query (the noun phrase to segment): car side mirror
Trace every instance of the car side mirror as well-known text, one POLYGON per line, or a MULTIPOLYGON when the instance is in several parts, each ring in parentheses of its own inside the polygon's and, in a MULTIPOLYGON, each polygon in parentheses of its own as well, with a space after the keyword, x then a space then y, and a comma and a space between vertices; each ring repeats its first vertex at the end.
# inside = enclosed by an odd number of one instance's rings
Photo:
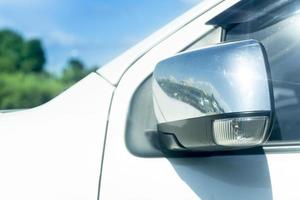
POLYGON ((272 89, 268 61, 263 45, 254 40, 236 41, 235 42, 218 44, 213 46, 196 50, 180 53, 170 58, 164 60, 158 63, 153 74, 153 96, 154 108, 158 123, 159 138, 161 145, 169 150, 174 151, 186 150, 189 151, 218 151, 248 148, 258 146, 264 143, 268 138, 272 122, 274 106, 272 89))

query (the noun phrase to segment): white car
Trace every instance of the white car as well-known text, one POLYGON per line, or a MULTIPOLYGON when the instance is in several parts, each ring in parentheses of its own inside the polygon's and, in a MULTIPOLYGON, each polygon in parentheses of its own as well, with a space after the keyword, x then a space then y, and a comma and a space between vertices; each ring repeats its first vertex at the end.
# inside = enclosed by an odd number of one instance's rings
POLYGON ((23 199, 34 200, 146 200, 169 199, 176 200, 199 199, 209 200, 220 199, 236 200, 241 199, 300 199, 300 192, 298 184, 300 179, 300 108, 300 28, 300 2, 295 0, 242 0, 206 0, 183 15, 173 21, 95 72, 89 75, 48 103, 32 109, 0 114, 0 199, 11 200, 23 199), (171 87, 164 85, 163 78, 171 87))

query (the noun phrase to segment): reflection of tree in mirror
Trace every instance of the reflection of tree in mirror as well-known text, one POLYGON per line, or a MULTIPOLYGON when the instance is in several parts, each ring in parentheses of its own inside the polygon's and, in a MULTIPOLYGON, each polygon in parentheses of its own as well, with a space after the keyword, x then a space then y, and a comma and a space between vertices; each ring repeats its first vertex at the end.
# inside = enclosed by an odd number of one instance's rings
POLYGON ((79 80, 96 68, 88 70, 83 63, 83 62, 76 58, 69 59, 62 73, 58 75, 50 73, 45 69, 46 58, 41 40, 35 38, 26 40, 18 33, 8 29, 0 30, 0 106, 0 110, 9 109, 30 108, 39 105, 48 101, 79 80))
POLYGON ((212 86, 210 86, 206 83, 199 84, 191 83, 191 81, 187 82, 182 81, 178 81, 174 78, 170 77, 171 78, 163 78, 158 80, 158 83, 164 92, 170 97, 176 99, 180 101, 188 104, 192 106, 198 110, 203 113, 224 113, 225 109, 221 102, 215 96, 213 90, 212 86))

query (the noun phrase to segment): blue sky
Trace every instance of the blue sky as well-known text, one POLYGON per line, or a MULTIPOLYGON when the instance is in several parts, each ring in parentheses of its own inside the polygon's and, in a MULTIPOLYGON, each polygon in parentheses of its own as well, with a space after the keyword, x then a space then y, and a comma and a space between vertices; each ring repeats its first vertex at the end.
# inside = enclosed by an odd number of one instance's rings
POLYGON ((88 66, 104 64, 150 34, 190 8, 197 4, 201 0, 84 0, 0 0, 0 29, 5 28, 10 28, 17 31, 26 38, 36 37, 41 39, 46 52, 47 62, 46 66, 49 71, 57 73, 64 67, 68 58, 73 57, 78 57, 88 66))

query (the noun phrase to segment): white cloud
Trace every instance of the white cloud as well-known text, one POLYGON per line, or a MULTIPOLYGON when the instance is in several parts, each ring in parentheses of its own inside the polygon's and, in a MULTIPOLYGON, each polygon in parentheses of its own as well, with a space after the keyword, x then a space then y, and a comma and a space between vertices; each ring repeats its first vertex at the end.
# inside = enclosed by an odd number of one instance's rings
POLYGON ((188 5, 194 5, 198 4, 204 0, 178 0, 181 2, 188 5))
POLYGON ((72 49, 69 53, 69 57, 77 57, 81 54, 79 54, 79 50, 77 49, 72 49))
POLYGON ((78 45, 83 43, 83 40, 75 35, 70 33, 65 32, 60 30, 56 30, 51 32, 50 32, 47 39, 48 39, 48 42, 61 45, 64 46, 71 46, 78 45))

